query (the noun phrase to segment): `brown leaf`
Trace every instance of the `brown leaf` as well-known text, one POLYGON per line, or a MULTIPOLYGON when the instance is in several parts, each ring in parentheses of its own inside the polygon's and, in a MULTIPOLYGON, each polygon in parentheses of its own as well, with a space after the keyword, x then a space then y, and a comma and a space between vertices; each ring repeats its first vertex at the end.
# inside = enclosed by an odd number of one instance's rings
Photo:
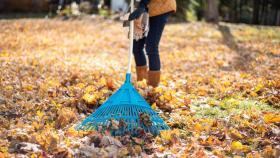
POLYGON ((62 108, 62 109, 58 111, 58 117, 56 121, 56 128, 63 128, 75 121, 77 121, 77 117, 74 111, 70 108, 62 108))

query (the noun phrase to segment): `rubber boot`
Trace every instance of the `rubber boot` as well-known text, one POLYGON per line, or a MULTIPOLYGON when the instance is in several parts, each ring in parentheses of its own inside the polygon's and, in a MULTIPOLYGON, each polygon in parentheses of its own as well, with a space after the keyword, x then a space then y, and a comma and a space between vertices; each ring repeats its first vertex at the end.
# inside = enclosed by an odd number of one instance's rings
POLYGON ((148 80, 147 79, 148 74, 147 70, 147 66, 138 66, 136 67, 137 81, 142 81, 144 79, 148 80))
POLYGON ((149 71, 148 74, 148 85, 149 85, 155 88, 156 87, 159 85, 160 81, 160 79, 161 71, 149 71))

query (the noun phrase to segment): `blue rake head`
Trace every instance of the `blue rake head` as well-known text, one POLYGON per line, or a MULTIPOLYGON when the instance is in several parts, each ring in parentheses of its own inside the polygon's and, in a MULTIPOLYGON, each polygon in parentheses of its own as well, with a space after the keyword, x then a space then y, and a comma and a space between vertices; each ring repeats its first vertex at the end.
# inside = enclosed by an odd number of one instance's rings
POLYGON ((149 104, 145 100, 136 90, 130 82, 131 74, 127 73, 126 76, 126 80, 124 84, 102 105, 93 113, 89 116, 81 123, 76 127, 76 130, 83 130, 87 131, 96 130, 101 126, 105 126, 110 123, 111 119, 118 121, 124 121, 126 124, 126 126, 113 131, 112 135, 123 135, 129 132, 130 134, 135 135, 137 134, 137 130, 139 127, 145 130, 145 132, 150 133, 154 135, 158 135, 161 130, 166 130, 170 129, 166 123, 158 115, 155 111, 153 111, 149 104), (150 115, 151 125, 149 126, 145 125, 139 117, 139 113, 144 113, 150 115))

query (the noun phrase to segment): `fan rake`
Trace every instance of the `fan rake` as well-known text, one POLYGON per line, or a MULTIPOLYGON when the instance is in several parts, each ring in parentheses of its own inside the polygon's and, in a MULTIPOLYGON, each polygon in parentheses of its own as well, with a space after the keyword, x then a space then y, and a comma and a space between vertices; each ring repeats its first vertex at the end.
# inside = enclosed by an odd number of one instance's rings
MULTIPOLYGON (((128 133, 132 135, 136 135, 139 128, 142 128, 145 132, 150 133, 154 135, 158 135, 162 130, 167 130, 170 128, 168 126, 163 120, 150 106, 145 100, 137 91, 133 86, 131 82, 131 65, 133 45, 133 35, 134 23, 132 20, 130 23, 130 32, 129 39, 130 37, 129 60, 128 69, 126 75, 126 79, 123 85, 106 101, 93 113, 77 126, 76 125, 76 130, 83 130, 88 131, 95 130, 100 131, 106 127, 111 127, 111 134, 116 136, 117 135, 124 135, 128 133)), ((134 9, 134 0, 131 0, 131 13, 134 9)))

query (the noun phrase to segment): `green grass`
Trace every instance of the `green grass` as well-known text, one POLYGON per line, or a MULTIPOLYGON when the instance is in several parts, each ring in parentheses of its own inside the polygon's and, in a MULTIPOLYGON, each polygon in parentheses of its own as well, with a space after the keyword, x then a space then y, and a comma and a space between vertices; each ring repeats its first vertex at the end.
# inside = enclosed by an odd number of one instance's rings
POLYGON ((228 98, 220 101, 212 98, 209 98, 206 103, 196 102, 195 102, 191 105, 191 109, 195 111, 196 111, 196 117, 199 118, 203 117, 218 118, 224 118, 230 115, 235 114, 239 114, 246 111, 280 111, 280 110, 272 107, 267 104, 258 101, 250 100, 241 100, 232 98, 228 98))
POLYGON ((100 9, 99 11, 99 15, 103 16, 104 17, 109 17, 110 15, 110 11, 105 9, 100 9))

